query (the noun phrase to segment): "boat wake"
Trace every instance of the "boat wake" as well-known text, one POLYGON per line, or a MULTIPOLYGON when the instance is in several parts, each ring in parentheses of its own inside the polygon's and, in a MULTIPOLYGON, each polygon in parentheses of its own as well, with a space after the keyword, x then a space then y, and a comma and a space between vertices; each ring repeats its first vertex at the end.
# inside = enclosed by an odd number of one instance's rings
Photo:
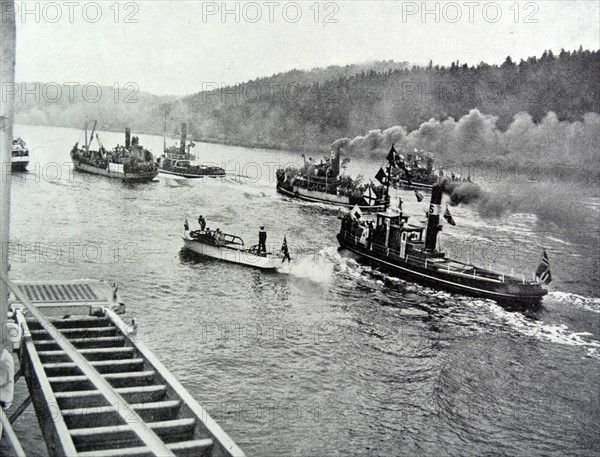
POLYGON ((588 311, 596 313, 600 313, 600 298, 594 298, 586 297, 579 295, 571 293, 563 292, 550 292, 547 298, 555 302, 564 303, 568 305, 573 305, 581 307, 588 311))
POLYGON ((308 279, 319 283, 328 284, 332 282, 334 274, 334 264, 337 263, 332 257, 332 248, 320 250, 316 255, 300 257, 298 260, 282 264, 282 266, 277 268, 277 272, 288 274, 300 278, 308 279))
POLYGON ((534 321, 519 313, 511 313, 498 306, 491 307, 491 312, 501 319, 513 329, 523 335, 559 344, 573 346, 577 346, 585 348, 587 356, 600 360, 600 341, 593 338, 596 336, 588 332, 571 332, 566 324, 551 324, 540 321, 534 321))

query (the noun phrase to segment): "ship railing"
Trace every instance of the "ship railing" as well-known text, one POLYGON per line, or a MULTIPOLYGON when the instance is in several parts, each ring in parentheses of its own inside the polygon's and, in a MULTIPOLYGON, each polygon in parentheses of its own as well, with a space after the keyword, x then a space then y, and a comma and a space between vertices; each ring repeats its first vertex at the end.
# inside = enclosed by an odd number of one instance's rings
POLYGON ((129 407, 127 402, 73 345, 65 338, 60 338, 61 334, 48 318, 36 308, 12 281, 0 273, 0 279, 15 296, 29 313, 42 327, 60 348, 71 360, 110 404, 115 406, 116 413, 120 415, 124 422, 128 424, 141 441, 147 446, 151 453, 157 456, 175 456, 156 433, 142 419, 134 409, 129 407))

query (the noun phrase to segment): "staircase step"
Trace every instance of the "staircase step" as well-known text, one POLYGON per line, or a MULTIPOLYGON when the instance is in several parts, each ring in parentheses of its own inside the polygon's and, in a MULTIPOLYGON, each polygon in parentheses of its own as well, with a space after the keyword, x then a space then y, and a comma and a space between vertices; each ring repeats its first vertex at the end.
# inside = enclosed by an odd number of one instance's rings
MULTIPOLYGON (((213 439, 200 439, 168 444, 167 446, 175 455, 183 457, 209 457, 213 444, 213 439)), ((110 449, 77 453, 79 457, 153 457, 154 455, 148 447, 133 447, 132 448, 110 449)))
POLYGON ((130 404, 114 406, 114 405, 61 410, 66 425, 70 429, 87 428, 91 427, 117 425, 122 425, 123 421, 119 413, 119 409, 126 412, 127 415, 131 415, 132 408, 139 415, 144 422, 149 422, 166 421, 176 419, 181 403, 179 400, 166 400, 166 401, 147 403, 130 404))
MULTIPOLYGON (((91 364, 98 372, 102 374, 122 372, 126 372, 139 371, 143 369, 144 359, 140 358, 133 358, 131 359, 123 359, 99 361, 90 362, 91 364)), ((82 373, 75 363, 69 362, 63 362, 59 363, 44 363, 43 365, 48 377, 57 376, 79 375, 82 373)))
MULTIPOLYGON (((117 334, 117 328, 113 326, 104 326, 100 327, 88 327, 64 328, 59 330, 59 333, 70 340, 77 338, 93 338, 107 336, 113 336, 117 334)), ((48 340, 48 332, 43 329, 38 330, 30 330, 30 332, 34 341, 44 340, 48 340)))
MULTIPOLYGON (((77 338, 69 339, 70 343, 77 348, 82 349, 89 348, 112 347, 123 346, 125 341, 124 336, 116 336, 112 337, 82 338, 77 338)), ((34 341, 37 351, 43 351, 60 348, 59 347, 55 340, 40 340, 34 341)))
MULTIPOLYGON (((89 327, 112 326, 112 322, 107 318, 103 317, 80 316, 64 319, 57 319, 49 318, 50 322, 57 328, 61 329, 65 328, 84 327, 89 327)), ((27 323, 30 330, 39 330, 43 328, 40 323, 33 319, 27 319, 27 323)))
MULTIPOLYGON (((97 450, 139 446, 143 444, 129 425, 116 425, 114 426, 97 427, 74 429, 70 430, 70 434, 76 447, 79 452, 97 450)), ((196 421, 193 417, 168 421, 152 422, 147 425, 166 443, 189 440, 193 439, 194 432, 196 421)))
MULTIPOLYGON (((94 361, 112 359, 122 359, 134 357, 135 349, 132 347, 122 347, 93 348, 89 349, 81 349, 79 352, 89 361, 94 361)), ((71 360, 65 351, 59 350, 50 350, 48 351, 38 351, 38 355, 43 363, 51 363, 68 362, 71 360)))
MULTIPOLYGON (((55 396, 61 409, 73 409, 86 407, 105 406, 107 401, 103 395, 97 390, 81 390, 83 391, 59 392, 55 392, 55 396)), ((164 385, 151 385, 149 386, 128 387, 114 389, 129 403, 142 403, 159 401, 165 398, 168 388, 164 385)))
MULTIPOLYGON (((152 370, 142 371, 119 373, 109 373, 102 376, 115 388, 149 385, 153 381, 156 373, 152 370)), ((78 375, 74 376, 67 376, 47 377, 52 387, 53 391, 58 392, 70 391, 91 390, 94 388, 92 382, 84 375, 78 375)))

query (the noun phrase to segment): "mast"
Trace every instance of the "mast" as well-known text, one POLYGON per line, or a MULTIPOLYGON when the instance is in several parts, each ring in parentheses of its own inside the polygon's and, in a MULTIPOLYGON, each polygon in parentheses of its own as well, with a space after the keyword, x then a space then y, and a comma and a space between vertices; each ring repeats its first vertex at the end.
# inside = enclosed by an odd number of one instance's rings
POLYGON ((95 120, 93 125, 89 141, 88 145, 88 149, 90 147, 93 140, 93 138, 97 123, 97 120, 95 120))
MULTIPOLYGON (((2 257, 0 265, 2 276, 8 278, 8 257, 10 236, 9 235, 11 178, 7 175, 11 167, 14 109, 15 96, 13 91, 5 91, 5 99, 0 105, 0 161, 2 165, 2 177, 0 185, 0 239, 2 251, 2 257)), ((15 9, 13 2, 6 2, 2 1, 2 22, 0 26, 0 84, 1 88, 14 86, 16 50, 16 32, 15 9)), ((8 307, 8 286, 0 280, 0 343, 4 341, 8 307)))
POLYGON ((84 132, 85 146, 85 150, 87 151, 89 150, 88 143, 87 126, 87 119, 84 125, 84 132))
POLYGON ((186 146, 187 128, 187 124, 182 122, 181 127, 181 134, 180 149, 180 153, 185 155, 186 151, 186 146))

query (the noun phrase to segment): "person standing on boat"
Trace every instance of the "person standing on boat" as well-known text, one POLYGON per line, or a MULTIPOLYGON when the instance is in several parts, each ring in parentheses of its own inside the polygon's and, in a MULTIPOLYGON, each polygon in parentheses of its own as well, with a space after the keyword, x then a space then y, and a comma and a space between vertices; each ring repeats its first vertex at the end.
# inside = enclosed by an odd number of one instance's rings
POLYGON ((198 218, 198 222, 202 231, 204 231, 206 227, 206 222, 202 215, 201 214, 198 218))
POLYGON ((260 228, 259 234, 258 251, 259 253, 264 252, 266 253, 266 245, 267 233, 263 225, 260 228))

